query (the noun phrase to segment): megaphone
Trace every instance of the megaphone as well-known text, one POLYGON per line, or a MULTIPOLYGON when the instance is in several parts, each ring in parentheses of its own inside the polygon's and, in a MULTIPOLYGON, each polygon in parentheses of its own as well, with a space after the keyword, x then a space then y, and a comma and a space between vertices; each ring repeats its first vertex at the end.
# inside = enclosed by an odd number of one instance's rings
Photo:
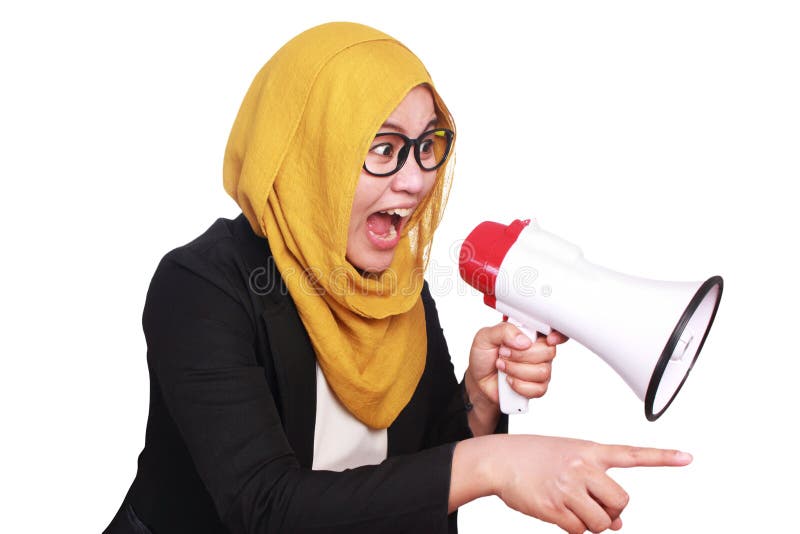
MULTIPOLYGON (((655 421, 666 411, 683 385, 703 346, 718 309, 724 280, 718 275, 699 282, 679 282, 652 280, 623 274, 585 261, 580 248, 544 230, 529 220, 515 220, 509 225, 489 221, 481 223, 469 235, 460 248, 459 270, 463 280, 484 294, 484 302, 501 313, 534 341, 538 332, 548 335, 553 328, 575 340, 599 356, 619 374, 645 405, 645 415, 649 421, 655 421)), ((499 398, 502 411, 507 414, 527 412, 528 400, 511 389, 502 371, 498 377, 499 398)))

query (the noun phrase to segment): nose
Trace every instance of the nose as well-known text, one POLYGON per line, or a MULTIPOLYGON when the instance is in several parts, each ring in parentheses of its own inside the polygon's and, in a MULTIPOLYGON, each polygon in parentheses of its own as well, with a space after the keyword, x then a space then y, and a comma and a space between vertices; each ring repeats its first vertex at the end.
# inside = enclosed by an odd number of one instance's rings
POLYGON ((393 175, 391 187, 395 192, 406 192, 410 194, 418 194, 424 189, 425 178, 427 174, 436 171, 426 171, 421 168, 414 157, 410 155, 404 165, 397 173, 393 175))

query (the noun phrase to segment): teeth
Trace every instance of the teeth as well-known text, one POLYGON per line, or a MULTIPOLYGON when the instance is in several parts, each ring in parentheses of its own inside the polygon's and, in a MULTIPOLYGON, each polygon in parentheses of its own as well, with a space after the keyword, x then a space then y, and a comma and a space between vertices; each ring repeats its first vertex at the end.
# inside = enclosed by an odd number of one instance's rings
POLYGON ((393 215, 395 214, 401 217, 405 217, 411 214, 413 210, 412 208, 397 208, 395 209, 383 210, 379 212, 382 213, 393 215))

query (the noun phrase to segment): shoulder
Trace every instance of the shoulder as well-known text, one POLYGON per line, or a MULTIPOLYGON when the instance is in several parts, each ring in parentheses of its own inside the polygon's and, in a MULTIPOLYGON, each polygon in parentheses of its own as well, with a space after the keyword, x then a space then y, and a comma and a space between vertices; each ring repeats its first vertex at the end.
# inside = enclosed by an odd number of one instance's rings
POLYGON ((270 256, 266 240, 254 234, 244 216, 241 215, 235 219, 218 218, 208 229, 188 243, 173 249, 164 256, 162 263, 175 263, 189 268, 200 269, 213 267, 222 270, 256 261, 260 263, 270 256))
POLYGON ((263 269, 272 264, 267 240, 254 234, 245 217, 241 215, 234 220, 219 218, 207 229, 193 240, 168 252, 161 260, 155 272, 154 279, 194 276, 213 284, 228 292, 235 288, 241 288, 252 275, 253 270, 263 269))
POLYGON ((267 268, 274 269, 266 239, 260 237, 253 233, 246 219, 241 216, 233 220, 221 218, 216 220, 208 229, 191 241, 170 251, 163 256, 152 278, 145 305, 145 314, 179 313, 181 309, 213 307, 226 308, 236 307, 246 315, 252 316, 257 314, 256 304, 259 296, 252 289, 254 274, 263 273, 267 268))

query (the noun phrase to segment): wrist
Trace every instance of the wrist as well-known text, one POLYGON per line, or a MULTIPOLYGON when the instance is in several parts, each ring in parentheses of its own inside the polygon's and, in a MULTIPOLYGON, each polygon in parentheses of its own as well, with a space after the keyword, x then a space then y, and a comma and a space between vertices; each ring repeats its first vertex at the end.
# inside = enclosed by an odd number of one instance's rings
POLYGON ((468 423, 474 436, 481 436, 493 433, 497 426, 500 416, 499 404, 492 401, 483 391, 478 383, 471 374, 468 368, 463 381, 463 385, 465 397, 464 401, 467 412, 468 423))
POLYGON ((488 408, 499 410, 499 405, 485 395, 477 380, 473 376, 468 367, 464 377, 464 386, 466 394, 465 404, 467 403, 481 411, 482 411, 488 408))
POLYGON ((505 436, 483 436, 475 438, 470 438, 459 442, 454 449, 451 476, 451 481, 449 501, 449 513, 466 503, 481 497, 497 494, 498 489, 494 468, 496 443, 493 438, 500 438, 505 436))
POLYGON ((497 435, 489 434, 475 439, 479 440, 479 444, 482 451, 479 458, 475 459, 476 467, 476 479, 480 481, 484 496, 493 495, 499 495, 500 489, 500 483, 498 474, 502 471, 500 463, 504 457, 499 453, 504 440, 509 436, 503 435, 497 435))

